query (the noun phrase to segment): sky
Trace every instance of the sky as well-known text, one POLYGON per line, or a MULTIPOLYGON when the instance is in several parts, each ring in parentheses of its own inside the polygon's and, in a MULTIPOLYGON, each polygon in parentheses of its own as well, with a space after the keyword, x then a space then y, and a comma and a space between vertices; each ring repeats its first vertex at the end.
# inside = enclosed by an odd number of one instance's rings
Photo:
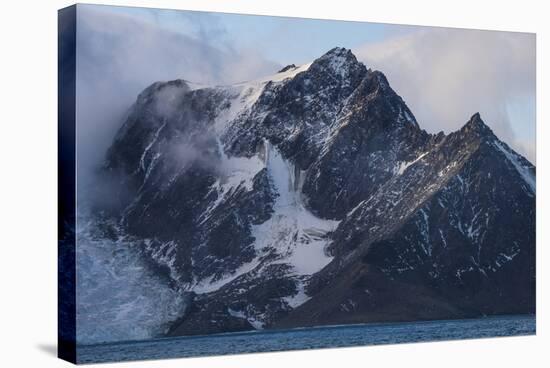
POLYGON ((312 61, 336 46, 350 48, 367 67, 382 71, 387 77, 392 87, 406 102, 422 128, 431 133, 442 131, 448 133, 458 129, 476 112, 480 112, 485 123, 491 127, 497 136, 536 164, 535 149, 536 120, 535 115, 535 34, 396 25, 372 23, 245 15, 91 5, 77 5, 77 131, 79 164, 92 167, 101 161, 128 109, 141 91, 153 82, 180 78, 210 85, 235 83, 273 74, 283 66, 293 63, 297 65, 312 61))

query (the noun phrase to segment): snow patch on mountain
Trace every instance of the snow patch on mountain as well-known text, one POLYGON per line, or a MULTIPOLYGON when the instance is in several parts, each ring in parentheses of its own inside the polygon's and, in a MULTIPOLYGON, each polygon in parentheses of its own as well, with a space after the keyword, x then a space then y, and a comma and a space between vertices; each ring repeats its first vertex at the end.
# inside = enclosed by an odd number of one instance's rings
POLYGON ((169 323, 179 317, 186 308, 186 301, 180 292, 170 286, 148 266, 139 250, 139 245, 130 238, 122 236, 114 240, 101 235, 96 223, 87 216, 79 218, 78 227, 77 270, 77 280, 76 297, 79 305, 76 310, 77 330, 77 341, 81 344, 87 344, 127 340, 137 340, 151 338, 165 333, 169 323))
POLYGON ((430 152, 425 152, 418 156, 415 160, 411 161, 405 161, 399 162, 394 171, 397 175, 402 175, 407 168, 419 161, 427 154, 430 152))
POLYGON ((295 68, 290 68, 289 70, 265 77, 249 82, 244 82, 247 84, 264 84, 270 82, 280 82, 285 80, 289 78, 294 78, 298 74, 308 70, 312 63, 304 64, 295 68))
MULTIPOLYGON (((232 175, 225 180, 218 180, 211 189, 217 191, 218 197, 200 218, 201 223, 207 221, 213 210, 236 188, 243 186, 249 190, 254 176, 262 169, 266 167, 272 184, 278 195, 274 205, 274 212, 270 219, 261 224, 253 226, 251 231, 255 241, 256 256, 253 260, 242 265, 233 272, 215 280, 213 276, 197 281, 185 289, 200 294, 214 292, 227 284, 259 267, 265 267, 261 260, 268 254, 275 254, 275 259, 269 264, 286 264, 292 267, 292 274, 300 276, 308 276, 317 272, 327 265, 334 258, 326 254, 325 249, 329 242, 327 233, 335 230, 340 221, 320 219, 307 210, 303 202, 301 192, 305 173, 283 158, 281 153, 267 141, 264 141, 263 158, 258 155, 250 158, 236 157, 229 158, 223 155, 232 175)), ((308 300, 303 291, 288 300, 290 305, 296 306, 308 300)))
POLYGON ((235 84, 227 86, 219 87, 225 89, 228 96, 229 107, 225 109, 215 118, 214 129, 217 135, 220 136, 228 126, 230 122, 234 120, 239 115, 244 113, 253 106, 262 93, 266 85, 270 82, 281 82, 294 77, 299 73, 307 70, 312 63, 308 63, 286 71, 255 80, 235 84))
POLYGON ((186 287, 186 290, 194 292, 198 294, 203 294, 213 292, 218 290, 227 284, 233 281, 239 277, 253 270, 260 265, 260 259, 261 258, 257 257, 250 262, 244 264, 232 273, 218 279, 214 281, 214 275, 207 278, 197 281, 193 284, 186 287))
POLYGON ((297 285, 297 291, 294 295, 282 298, 288 305, 289 306, 294 309, 311 299, 311 297, 306 294, 304 282, 298 280, 297 285))
POLYGON ((536 192, 536 180, 534 175, 530 169, 522 164, 518 155, 502 145, 501 143, 495 140, 493 142, 494 146, 500 150, 513 166, 528 186, 532 193, 535 194, 536 192))
POLYGON ((237 116, 247 110, 254 104, 261 94, 265 85, 257 83, 255 84, 247 84, 223 87, 225 90, 228 97, 227 101, 229 106, 221 111, 216 118, 214 122, 214 131, 217 136, 220 136, 227 128, 230 122, 234 120, 237 116))
POLYGON ((274 207, 274 213, 269 220, 259 225, 254 226, 252 233, 256 240, 255 245, 258 250, 273 248, 280 257, 277 262, 291 265, 297 275, 310 275, 319 271, 331 261, 332 257, 324 251, 329 242, 326 238, 327 233, 335 230, 340 221, 322 219, 315 216, 306 209, 302 199, 301 186, 303 182, 303 173, 297 170, 294 165, 283 158, 280 152, 266 141, 266 161, 269 176, 278 194, 274 207))
POLYGON ((242 186, 248 191, 253 190, 254 178, 265 166, 264 162, 258 155, 250 157, 242 157, 234 156, 230 157, 225 154, 221 141, 217 139, 220 155, 220 161, 219 165, 220 171, 220 178, 212 185, 211 190, 217 193, 216 199, 198 219, 201 224, 205 222, 209 219, 211 214, 224 200, 228 196, 234 193, 235 190, 242 186))
POLYGON ((263 160, 257 155, 250 157, 241 157, 235 156, 229 157, 224 153, 223 148, 220 148, 221 154, 221 162, 220 166, 222 171, 222 177, 220 181, 220 185, 222 189, 222 192, 226 192, 237 186, 242 185, 249 191, 252 190, 253 182, 254 177, 265 167, 263 160))

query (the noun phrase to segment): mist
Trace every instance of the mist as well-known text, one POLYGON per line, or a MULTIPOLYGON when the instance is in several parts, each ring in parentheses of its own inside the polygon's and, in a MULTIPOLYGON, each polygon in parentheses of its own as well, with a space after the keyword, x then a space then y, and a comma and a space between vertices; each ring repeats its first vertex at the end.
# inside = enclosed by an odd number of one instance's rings
POLYGON ((396 92, 404 99, 415 115, 421 127, 432 133, 443 131, 447 133, 459 129, 475 112, 479 112, 486 124, 492 128, 496 135, 534 163, 536 158, 535 141, 535 115, 536 71, 535 38, 534 34, 438 28, 424 28, 419 31, 398 35, 380 42, 362 46, 354 50, 358 58, 369 67, 383 72, 396 92))
POLYGON ((210 85, 229 84, 273 73, 282 66, 267 60, 253 50, 239 48, 231 43, 224 34, 223 29, 215 27, 216 18, 208 19, 207 26, 202 18, 188 16, 189 27, 195 29, 196 36, 192 37, 127 14, 119 14, 97 6, 79 5, 77 13, 77 143, 79 188, 84 188, 93 181, 93 173, 101 164, 117 130, 121 127, 130 108, 141 91, 154 82, 172 80, 181 78, 196 83, 210 85))
MULTIPOLYGON (((131 13, 116 12, 110 7, 79 5, 77 15, 78 26, 77 43, 77 143, 79 188, 85 188, 87 183, 93 183, 91 173, 101 165, 107 150, 139 93, 153 82, 183 79, 198 84, 211 85, 230 84, 272 74, 283 66, 266 59, 261 50, 265 50, 265 43, 260 48, 250 44, 244 48, 238 41, 238 35, 230 34, 217 17, 207 13, 175 12, 182 28, 166 27, 162 19, 152 22, 131 13)), ((400 30, 375 43, 369 43, 353 49, 358 58, 369 67, 384 72, 396 92, 403 97, 415 115, 421 127, 432 133, 443 131, 447 133, 460 128, 474 112, 480 112, 484 120, 501 139, 535 164, 535 36, 530 34, 437 28, 387 26, 400 30)), ((158 106, 162 110, 170 110, 174 105, 165 101, 158 106)), ((289 48, 289 59, 293 58, 289 48)))

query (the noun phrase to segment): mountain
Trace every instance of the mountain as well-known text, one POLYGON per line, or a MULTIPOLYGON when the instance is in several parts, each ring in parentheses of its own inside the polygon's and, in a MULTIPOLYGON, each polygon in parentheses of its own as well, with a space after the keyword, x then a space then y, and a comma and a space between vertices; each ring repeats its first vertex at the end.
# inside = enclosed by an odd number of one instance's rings
POLYGON ((412 112, 390 86, 384 75, 359 63, 350 50, 336 47, 308 65, 286 67, 271 77, 228 86, 203 87, 184 80, 154 83, 139 95, 107 154, 102 176, 115 183, 116 203, 107 211, 127 237, 131 237, 153 266, 187 302, 186 309, 167 329, 167 335, 184 335, 331 324, 472 317, 496 314, 535 313, 535 167, 497 138, 477 113, 457 132, 430 134, 421 129, 412 112))

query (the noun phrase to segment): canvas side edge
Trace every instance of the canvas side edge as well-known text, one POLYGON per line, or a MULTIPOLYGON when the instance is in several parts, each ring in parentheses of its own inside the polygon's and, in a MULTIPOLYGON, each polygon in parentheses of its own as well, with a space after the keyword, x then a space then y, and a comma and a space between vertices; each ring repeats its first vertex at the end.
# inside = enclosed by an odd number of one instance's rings
POLYGON ((76 363, 76 261, 75 254, 76 240, 75 236, 76 208, 76 148, 75 144, 76 134, 75 118, 76 98, 76 4, 58 11, 58 357, 72 363, 76 363))

